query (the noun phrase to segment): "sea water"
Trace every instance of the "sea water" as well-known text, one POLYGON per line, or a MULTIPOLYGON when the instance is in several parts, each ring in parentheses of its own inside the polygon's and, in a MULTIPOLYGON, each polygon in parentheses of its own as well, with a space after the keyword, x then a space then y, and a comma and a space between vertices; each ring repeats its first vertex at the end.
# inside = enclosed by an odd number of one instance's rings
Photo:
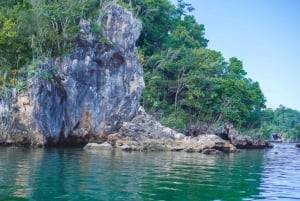
POLYGON ((161 200, 175 201, 228 200, 236 201, 245 200, 300 200, 300 149, 295 148, 294 144, 275 144, 275 148, 264 150, 246 150, 233 154, 205 155, 198 153, 164 152, 133 152, 111 151, 85 151, 80 148, 69 148, 63 149, 53 148, 49 149, 7 148, 0 148, 0 200, 7 201, 11 200, 50 201, 56 200, 67 201, 107 201, 120 200, 124 201, 161 200))

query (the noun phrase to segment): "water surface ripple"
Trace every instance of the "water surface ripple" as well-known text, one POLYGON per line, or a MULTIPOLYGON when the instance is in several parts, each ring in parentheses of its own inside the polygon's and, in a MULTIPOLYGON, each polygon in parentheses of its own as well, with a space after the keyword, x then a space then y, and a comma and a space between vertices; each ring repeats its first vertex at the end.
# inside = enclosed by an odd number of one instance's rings
POLYGON ((224 200, 300 200, 300 162, 298 158, 300 149, 295 148, 293 144, 276 144, 275 149, 243 151, 237 154, 221 155, 204 155, 197 153, 157 152, 146 153, 134 152, 130 153, 105 151, 84 151, 80 149, 36 149, 14 148, 0 148, 0 200, 48 201, 53 200, 70 201, 93 201, 126 200, 140 201, 145 200, 150 201, 165 200, 175 201, 224 200))

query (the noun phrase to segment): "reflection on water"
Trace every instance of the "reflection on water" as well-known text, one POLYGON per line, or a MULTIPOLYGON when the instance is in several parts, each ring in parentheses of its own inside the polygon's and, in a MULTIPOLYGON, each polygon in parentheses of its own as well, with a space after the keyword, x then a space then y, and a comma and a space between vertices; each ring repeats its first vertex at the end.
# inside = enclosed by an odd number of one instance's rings
POLYGON ((10 148, 0 148, 0 200, 25 200, 23 199, 12 199, 15 198, 27 198, 31 197, 31 192, 30 187, 31 177, 35 171, 39 166, 38 164, 43 156, 43 149, 40 149, 32 151, 28 149, 10 148))
POLYGON ((298 157, 300 154, 300 148, 295 148, 294 144, 287 145, 278 143, 274 149, 268 151, 265 156, 265 159, 262 181, 259 188, 261 192, 260 193, 260 197, 269 200, 300 200, 300 176, 299 172, 300 168, 300 161, 298 157))
POLYGON ((260 181, 260 175, 255 173, 261 171, 261 166, 262 154, 258 152, 246 153, 244 152, 238 155, 212 156, 205 156, 197 154, 171 154, 170 157, 162 158, 167 161, 155 162, 159 165, 148 170, 143 186, 142 193, 147 200, 199 200, 201 197, 201 200, 240 200, 243 198, 259 193, 257 189, 260 181), (164 163, 166 168, 162 169, 164 163))
POLYGON ((244 151, 238 154, 210 156, 198 154, 168 152, 146 153, 132 152, 134 153, 95 151, 86 152, 80 149, 42 149, 0 148, 0 200, 79 200, 179 200, 267 200, 276 199, 281 200, 289 198, 300 198, 296 193, 299 192, 300 180, 295 168, 299 169, 300 163, 293 159, 287 166, 286 161, 295 157, 300 152, 289 146, 283 146, 272 150, 244 151), (285 157, 286 152, 291 158, 285 157), (283 149, 287 150, 281 153, 283 149))

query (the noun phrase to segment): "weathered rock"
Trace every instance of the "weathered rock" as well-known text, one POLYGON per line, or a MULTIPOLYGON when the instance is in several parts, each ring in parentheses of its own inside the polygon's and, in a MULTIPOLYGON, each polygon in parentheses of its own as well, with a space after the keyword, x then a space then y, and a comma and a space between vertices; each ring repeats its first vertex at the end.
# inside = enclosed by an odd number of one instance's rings
POLYGON ((43 146, 45 141, 43 137, 38 130, 37 124, 34 121, 31 114, 33 107, 30 102, 30 95, 26 92, 21 92, 18 96, 14 88, 12 91, 8 92, 5 96, 1 98, 0 107, 0 144, 8 146, 11 145, 15 145, 30 146, 39 147, 43 146))
POLYGON ((147 114, 141 106, 136 116, 129 122, 124 122, 118 132, 119 134, 127 139, 139 142, 146 141, 144 140, 151 139, 163 141, 178 140, 184 139, 182 138, 186 137, 181 133, 177 132, 174 130, 167 127, 163 126, 150 115, 147 114))
POLYGON ((226 146, 222 145, 218 148, 216 149, 225 152, 231 152, 228 150, 230 150, 232 146, 236 147, 240 149, 257 149, 270 148, 274 146, 271 143, 264 140, 254 140, 250 137, 248 136, 242 135, 236 130, 234 128, 232 124, 227 124, 223 127, 215 128, 204 123, 198 123, 197 125, 193 125, 188 127, 187 131, 185 134, 188 136, 195 136, 206 135, 210 133, 211 131, 209 130, 213 130, 213 133, 222 139, 230 143, 231 144, 230 146, 226 145, 226 146))
POLYGON ((113 148, 114 147, 110 146, 112 145, 106 142, 105 142, 100 144, 98 143, 89 143, 83 148, 89 150, 91 149, 94 150, 111 150, 112 152, 113 148))
POLYGON ((217 154, 220 152, 218 150, 214 149, 204 149, 202 153, 208 155, 213 154, 217 154))
POLYGON ((239 149, 257 149, 272 148, 273 146, 271 143, 261 139, 258 139, 254 140, 250 137, 245 135, 241 135, 236 132, 233 133, 235 134, 229 134, 229 136, 231 144, 232 144, 239 149))
POLYGON ((136 117, 132 121, 128 122, 124 122, 118 133, 113 134, 108 136, 108 142, 117 149, 125 151, 174 151, 197 152, 201 152, 206 149, 213 149, 217 150, 216 153, 220 152, 224 152, 228 153, 235 152, 237 149, 232 145, 217 136, 212 134, 200 135, 197 137, 188 137, 184 135, 162 125, 158 122, 150 115, 145 112, 142 107, 141 107, 136 117))
POLYGON ((228 140, 231 144, 240 149, 255 149, 272 148, 273 146, 271 143, 261 139, 255 140, 254 140, 250 137, 245 135, 241 135, 238 131, 234 129, 232 124, 228 124, 223 127, 217 129, 215 133, 218 136, 225 140, 228 140))
POLYGON ((207 123, 203 122, 199 122, 198 124, 192 125, 188 125, 188 126, 185 133, 186 136, 196 137, 200 135, 204 135, 208 133, 208 131, 209 127, 207 123))
POLYGON ((215 132, 216 135, 225 140, 229 140, 229 133, 230 127, 227 125, 223 126, 225 127, 219 127, 215 132))
POLYGON ((98 35, 92 31, 91 22, 87 21, 81 21, 81 35, 77 41, 75 51, 66 56, 48 59, 39 67, 34 76, 29 81, 29 89, 25 92, 26 98, 19 95, 11 98, 6 102, 0 104, 0 115, 8 121, 2 122, 1 129, 1 142, 17 142, 32 141, 32 134, 39 139, 37 143, 63 143, 67 142, 82 143, 90 141, 98 141, 117 131, 121 126, 123 122, 129 122, 137 113, 144 83, 141 69, 138 58, 134 53, 135 42, 139 36, 141 28, 141 22, 134 18, 132 14, 120 6, 108 6, 105 17, 99 18, 95 23, 102 28, 103 33, 98 35))
MULTIPOLYGON (((139 35, 141 27, 141 23, 134 18, 131 13, 120 7, 116 6, 111 6, 107 11, 107 17, 104 19, 98 19, 98 25, 104 27, 103 36, 108 42, 104 44, 97 42, 96 37, 88 37, 82 36, 75 51, 67 57, 63 57, 58 58, 54 61, 49 61, 44 65, 40 74, 34 78, 31 87, 32 96, 35 103, 33 112, 35 119, 40 126, 41 132, 47 137, 55 141, 62 139, 69 140, 71 135, 80 138, 89 138, 112 134, 121 127, 122 122, 130 121, 136 114, 144 85, 142 73, 137 56, 134 53, 134 45, 139 35), (53 76, 54 82, 48 79, 44 80, 40 77, 43 72, 49 73, 53 76), (53 65, 57 68, 58 72, 54 72, 53 65), (87 37, 90 41, 85 41, 87 37)), ((84 25, 85 34, 93 34, 91 27, 87 21, 84 25)))
MULTIPOLYGON (((214 135, 207 135, 200 139, 194 138, 189 138, 191 139, 186 138, 182 140, 178 140, 170 138, 169 140, 151 139, 147 138, 147 136, 143 136, 144 140, 140 141, 136 141, 133 139, 128 139, 128 137, 124 136, 120 139, 114 141, 112 145, 118 150, 129 151, 173 151, 180 152, 178 151, 189 152, 196 152, 200 153, 208 149, 212 149, 216 150, 216 154, 221 152, 226 153, 233 153, 237 151, 236 147, 226 142, 219 138, 214 138, 214 135)), ((111 141, 108 142, 111 143, 111 141)))
POLYGON ((137 115, 129 122, 124 122, 118 132, 114 134, 108 136, 108 142, 117 148, 122 150, 129 151, 139 150, 140 151, 162 151, 168 149, 167 142, 179 140, 183 139, 186 136, 162 125, 158 122, 150 115, 147 114, 142 107, 140 107, 137 115))

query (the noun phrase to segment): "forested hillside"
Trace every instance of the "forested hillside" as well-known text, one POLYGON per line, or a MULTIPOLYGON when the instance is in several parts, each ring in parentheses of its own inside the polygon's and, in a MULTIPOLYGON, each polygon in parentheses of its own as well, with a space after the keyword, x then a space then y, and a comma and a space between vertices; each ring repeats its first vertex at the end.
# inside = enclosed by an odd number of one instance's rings
POLYGON ((182 0, 179 0, 177 6, 172 5, 169 1, 165 0, 150 1, 136 0, 134 1, 124 1, 136 14, 143 22, 144 27, 138 44, 144 70, 146 83, 146 89, 144 94, 143 103, 145 107, 149 112, 161 117, 161 121, 170 126, 180 129, 184 129, 186 125, 200 121, 211 123, 228 122, 232 122, 238 127, 246 127, 251 128, 260 126, 260 114, 265 105, 265 99, 258 82, 253 81, 246 76, 247 74, 243 68, 242 61, 236 58, 230 58, 228 62, 223 58, 222 53, 214 50, 207 49, 208 39, 205 38, 205 30, 204 25, 198 23, 190 13, 193 9, 192 5, 184 3, 182 0))
MULTIPOLYGON (((299 132, 299 112, 293 110, 280 108, 274 111, 265 108, 265 99, 258 82, 254 81, 247 77, 247 73, 243 68, 243 62, 235 57, 225 60, 221 52, 207 48, 208 41, 205 37, 205 27, 197 22, 191 14, 193 7, 182 0, 178 0, 178 5, 173 5, 167 0, 121 0, 117 1, 93 0, 6 0, 0 2, 0 74, 1 94, 3 98, 6 90, 15 87, 19 90, 26 88, 26 79, 34 73, 35 66, 46 57, 66 54, 73 49, 73 45, 80 32, 78 25, 81 19, 93 19, 100 8, 103 16, 105 15, 105 5, 117 3, 134 12, 135 16, 141 20, 143 24, 142 32, 137 44, 138 48, 136 52, 139 56, 143 68, 146 87, 141 103, 149 113, 153 115, 166 125, 184 131, 187 125, 203 122, 214 124, 232 123, 241 130, 252 130, 255 135, 267 138, 274 132, 285 132, 288 138, 295 139, 299 132)), ((94 31, 100 33, 102 27, 94 26, 94 31)))

